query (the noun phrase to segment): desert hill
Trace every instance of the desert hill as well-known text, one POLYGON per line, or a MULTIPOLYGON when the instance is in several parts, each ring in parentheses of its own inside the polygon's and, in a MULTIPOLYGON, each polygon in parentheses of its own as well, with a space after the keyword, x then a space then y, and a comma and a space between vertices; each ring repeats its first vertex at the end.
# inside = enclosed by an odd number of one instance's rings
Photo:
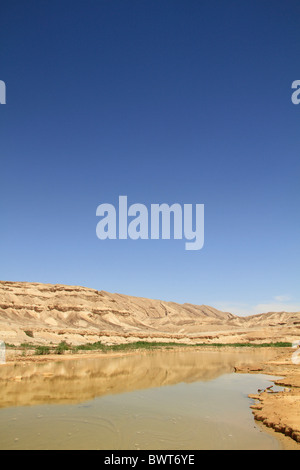
POLYGON ((113 294, 84 287, 21 282, 0 281, 0 340, 17 345, 24 342, 49 343, 57 344, 63 340, 73 344, 100 341, 111 344, 116 343, 142 340, 157 341, 176 341, 186 343, 213 343, 291 341, 300 340, 300 313, 274 312, 246 317, 241 317, 204 305, 181 304, 158 300, 135 297, 119 294, 113 294))

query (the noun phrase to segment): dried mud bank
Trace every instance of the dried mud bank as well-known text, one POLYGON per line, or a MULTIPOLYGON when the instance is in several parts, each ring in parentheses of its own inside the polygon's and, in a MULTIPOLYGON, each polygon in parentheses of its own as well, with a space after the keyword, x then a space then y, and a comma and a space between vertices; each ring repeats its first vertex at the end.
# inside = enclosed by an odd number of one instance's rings
POLYGON ((236 372, 241 373, 260 373, 280 377, 279 379, 275 380, 273 385, 264 390, 258 390, 258 394, 251 394, 248 396, 256 401, 251 407, 255 420, 261 423, 266 427, 289 438, 282 441, 284 448, 300 450, 300 365, 293 363, 292 356, 295 350, 291 348, 282 350, 278 350, 274 359, 268 362, 245 368, 236 368, 236 372), (275 386, 284 387, 278 391, 273 390, 275 386))

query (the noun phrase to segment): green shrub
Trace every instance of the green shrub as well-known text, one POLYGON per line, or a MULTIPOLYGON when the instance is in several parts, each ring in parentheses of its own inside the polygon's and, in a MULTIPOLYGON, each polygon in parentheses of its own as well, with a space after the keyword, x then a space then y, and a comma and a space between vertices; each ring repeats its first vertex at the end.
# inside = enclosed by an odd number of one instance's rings
POLYGON ((50 348, 47 346, 37 346, 35 352, 36 355, 45 355, 50 354, 50 348))
POLYGON ((55 351, 57 355, 58 354, 60 355, 62 354, 66 351, 70 349, 69 345, 64 341, 63 341, 61 342, 60 342, 58 346, 57 346, 55 351))

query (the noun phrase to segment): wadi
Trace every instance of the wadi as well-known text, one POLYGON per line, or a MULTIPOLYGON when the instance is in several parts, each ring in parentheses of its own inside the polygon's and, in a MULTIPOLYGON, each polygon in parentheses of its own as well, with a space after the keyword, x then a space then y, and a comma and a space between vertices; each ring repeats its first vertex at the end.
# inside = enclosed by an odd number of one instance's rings
POLYGON ((141 387, 146 389, 187 382, 204 382, 228 373, 247 374, 266 374, 274 377, 274 386, 281 386, 280 390, 275 392, 271 385, 249 395, 252 401, 251 409, 256 422, 263 424, 265 428, 285 438, 284 448, 300 449, 300 396, 299 349, 295 348, 300 339, 300 312, 271 312, 245 317, 235 315, 204 305, 181 304, 162 300, 141 298, 95 290, 87 287, 20 282, 0 281, 0 340, 6 345, 6 360, 0 366, 1 379, 7 393, 3 397, 1 406, 27 406, 36 402, 84 400, 111 393, 133 392, 141 387), (75 362, 62 374, 61 362, 85 360, 91 357, 95 363, 75 362), (36 366, 42 363, 54 366, 50 369, 41 369, 36 366), (119 363, 110 361, 128 357, 128 367, 124 361, 119 363), (74 387, 66 387, 65 379, 69 385, 74 381, 74 387), (251 361, 242 361, 249 354, 251 361), (258 355, 252 353, 258 350, 263 352, 258 355))

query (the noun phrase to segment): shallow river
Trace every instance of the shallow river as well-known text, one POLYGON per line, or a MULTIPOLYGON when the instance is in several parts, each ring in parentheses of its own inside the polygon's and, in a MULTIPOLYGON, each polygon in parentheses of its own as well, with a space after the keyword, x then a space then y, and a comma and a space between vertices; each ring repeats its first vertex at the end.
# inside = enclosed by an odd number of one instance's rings
POLYGON ((253 402, 247 395, 272 384, 270 376, 234 373, 234 367, 258 362, 270 357, 271 351, 267 350, 221 351, 174 351, 143 353, 129 356, 68 360, 42 364, 0 365, 0 449, 95 449, 116 450, 149 449, 153 450, 212 449, 279 449, 280 445, 274 437, 264 432, 255 423, 250 407, 253 402))

